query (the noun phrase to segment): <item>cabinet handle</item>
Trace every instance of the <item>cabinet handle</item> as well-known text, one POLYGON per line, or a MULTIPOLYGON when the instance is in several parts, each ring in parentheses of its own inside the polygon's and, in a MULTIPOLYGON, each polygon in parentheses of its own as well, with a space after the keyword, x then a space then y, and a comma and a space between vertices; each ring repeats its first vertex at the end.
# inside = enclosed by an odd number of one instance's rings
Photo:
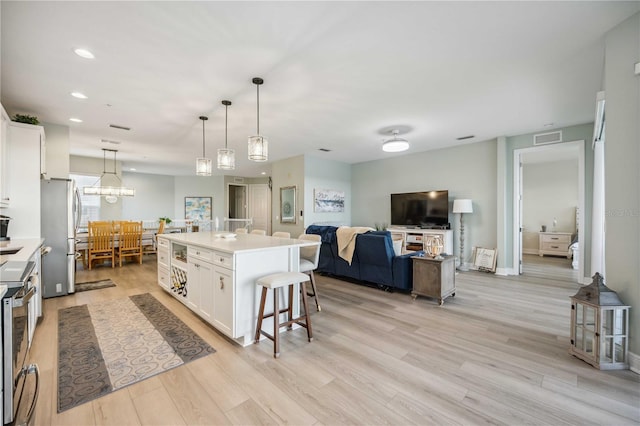
POLYGON ((551 237, 552 240, 557 240, 560 238, 556 237, 551 237))
POLYGON ((224 258, 220 258, 219 261, 222 263, 224 263, 224 258))
POLYGON ((552 248, 557 249, 560 247, 558 246, 551 246, 552 248))
POLYGON ((224 289, 224 278, 222 277, 219 278, 220 282, 220 289, 224 289))

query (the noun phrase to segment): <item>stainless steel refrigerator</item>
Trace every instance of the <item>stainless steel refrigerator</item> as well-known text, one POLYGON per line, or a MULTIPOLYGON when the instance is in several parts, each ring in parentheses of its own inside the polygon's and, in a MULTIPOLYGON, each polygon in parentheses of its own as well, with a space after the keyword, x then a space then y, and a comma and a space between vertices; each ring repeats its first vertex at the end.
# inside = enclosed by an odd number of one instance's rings
POLYGON ((45 246, 51 247, 51 251, 42 259, 42 272, 41 276, 43 293, 44 298, 66 295, 75 291, 76 243, 76 232, 80 217, 81 209, 79 193, 73 180, 53 178, 41 181, 41 233, 45 246))

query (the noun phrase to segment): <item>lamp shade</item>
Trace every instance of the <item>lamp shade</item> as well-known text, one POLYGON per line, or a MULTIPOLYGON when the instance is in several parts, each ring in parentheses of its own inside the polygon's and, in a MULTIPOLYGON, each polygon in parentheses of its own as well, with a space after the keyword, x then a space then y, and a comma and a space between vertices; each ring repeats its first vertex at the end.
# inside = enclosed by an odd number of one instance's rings
POLYGON ((455 199, 453 205, 453 213, 473 213, 472 200, 470 199, 455 199))

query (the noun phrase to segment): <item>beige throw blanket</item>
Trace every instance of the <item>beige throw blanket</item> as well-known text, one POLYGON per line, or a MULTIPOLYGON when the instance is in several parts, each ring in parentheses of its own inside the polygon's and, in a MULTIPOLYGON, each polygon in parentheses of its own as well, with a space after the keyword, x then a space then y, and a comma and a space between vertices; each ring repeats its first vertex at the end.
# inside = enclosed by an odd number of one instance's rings
POLYGON ((341 226, 336 231, 338 250, 338 255, 345 260, 351 265, 353 254, 355 250, 356 235, 360 233, 364 233, 369 231, 373 231, 375 229, 368 227, 353 227, 341 226))

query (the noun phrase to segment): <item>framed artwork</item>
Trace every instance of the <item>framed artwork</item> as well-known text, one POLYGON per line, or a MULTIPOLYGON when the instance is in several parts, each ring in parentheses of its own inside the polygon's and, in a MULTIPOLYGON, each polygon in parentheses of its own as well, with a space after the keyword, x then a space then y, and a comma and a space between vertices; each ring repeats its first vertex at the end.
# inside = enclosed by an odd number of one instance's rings
POLYGON ((185 197, 185 220, 211 220, 212 216, 212 197, 201 197, 192 196, 188 197, 185 197))
POLYGON ((296 223, 296 186, 291 186, 287 187, 280 187, 280 223, 296 223))
POLYGON ((473 249, 473 265, 472 269, 480 271, 489 272, 495 272, 496 268, 497 249, 492 249, 486 248, 478 247, 473 249))
POLYGON ((344 207, 345 195, 344 191, 325 189, 314 189, 314 212, 344 212, 344 207))

